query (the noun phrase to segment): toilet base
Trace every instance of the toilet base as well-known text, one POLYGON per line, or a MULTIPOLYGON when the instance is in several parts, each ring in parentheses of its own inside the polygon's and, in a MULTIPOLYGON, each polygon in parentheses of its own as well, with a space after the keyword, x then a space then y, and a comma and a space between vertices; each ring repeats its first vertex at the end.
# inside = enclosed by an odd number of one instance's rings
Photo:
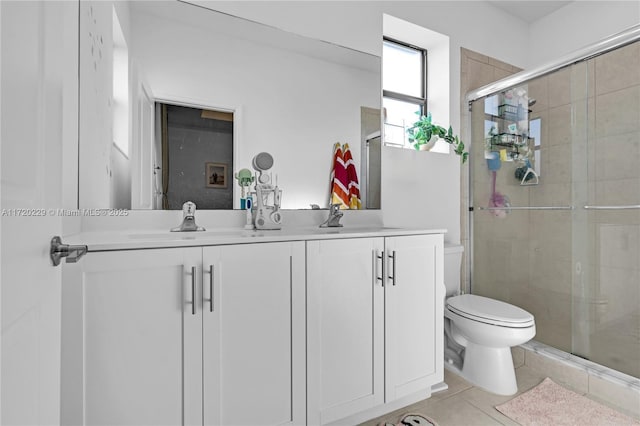
POLYGON ((515 394, 518 390, 510 347, 503 348, 499 348, 480 346, 470 342, 465 349, 465 354, 461 374, 467 381, 492 393, 506 396, 515 394))

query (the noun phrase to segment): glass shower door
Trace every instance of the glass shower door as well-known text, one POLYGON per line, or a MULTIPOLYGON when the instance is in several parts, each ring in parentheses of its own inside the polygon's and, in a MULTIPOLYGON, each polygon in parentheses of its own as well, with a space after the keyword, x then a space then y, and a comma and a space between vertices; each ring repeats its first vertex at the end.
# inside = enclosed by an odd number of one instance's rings
POLYGON ((536 320, 536 340, 566 352, 572 351, 572 212, 572 116, 571 67, 557 74, 540 77, 473 102, 471 112, 472 134, 471 167, 473 250, 472 292, 516 305, 533 314, 536 320))
POLYGON ((471 102, 470 206, 471 256, 471 292, 520 306, 536 316, 536 341, 635 377, 640 377, 640 41, 571 65, 471 102))
POLYGON ((635 377, 640 377, 640 41, 577 64, 581 71, 580 76, 575 76, 574 89, 585 88, 585 101, 575 106, 572 130, 575 141, 586 141, 575 144, 573 151, 573 195, 574 199, 573 244, 574 267, 573 278, 573 332, 572 353, 635 377))

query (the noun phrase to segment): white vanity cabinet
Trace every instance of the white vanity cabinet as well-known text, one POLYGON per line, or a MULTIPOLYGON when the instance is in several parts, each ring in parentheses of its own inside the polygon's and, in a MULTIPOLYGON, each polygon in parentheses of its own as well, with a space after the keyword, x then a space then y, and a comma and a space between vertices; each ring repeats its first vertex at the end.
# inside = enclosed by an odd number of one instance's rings
POLYGON ((313 425, 329 423, 409 397, 420 399, 430 396, 432 385, 443 381, 443 304, 445 293, 442 273, 443 251, 443 234, 307 241, 308 389, 308 422, 313 425))
POLYGON ((155 235, 142 242, 126 236, 88 235, 76 242, 89 242, 89 253, 77 263, 64 264, 62 388, 61 424, 89 425, 290 425, 357 424, 430 396, 432 386, 443 381, 443 311, 445 292, 443 277, 443 231, 363 230, 344 228, 299 233, 245 233, 211 236, 205 234, 155 235))
POLYGON ((443 276, 443 234, 437 235, 420 235, 389 238, 385 239, 385 256, 387 260, 387 278, 385 288, 385 402, 393 401, 427 389, 428 393, 423 397, 430 396, 430 387, 443 381, 444 328, 444 301, 446 293, 443 276))
MULTIPOLYGON (((81 278, 74 281, 71 300, 77 301, 76 318, 80 324, 64 349, 75 353, 63 368, 63 372, 79 379, 65 382, 70 396, 78 400, 63 402, 63 423, 125 425, 280 425, 305 423, 305 288, 304 241, 201 247, 93 252, 80 262, 81 278)), ((68 327, 68 333, 74 333, 74 327, 68 327)))
POLYGON ((266 243, 209 247, 203 248, 204 288, 203 329, 204 425, 303 425, 306 421, 305 378, 305 286, 304 241, 292 242, 266 243), (209 301, 213 289, 213 304, 209 301))
POLYGON ((199 312, 192 314, 192 283, 191 268, 200 264, 202 249, 188 248, 91 253, 78 264, 80 278, 67 284, 73 286, 72 297, 64 300, 63 307, 75 311, 74 329, 63 326, 63 336, 74 331, 76 336, 67 336, 63 342, 63 358, 73 356, 76 360, 63 366, 63 398, 75 397, 75 401, 63 401, 62 424, 111 425, 155 424, 160 425, 201 424, 202 410, 202 318, 199 312), (65 381, 70 377, 77 377, 78 382, 70 384, 65 381))
POLYGON ((382 256, 384 248, 384 238, 356 238, 350 239, 307 241, 307 297, 308 425, 324 424, 382 404, 384 400, 384 289, 382 285, 382 256))

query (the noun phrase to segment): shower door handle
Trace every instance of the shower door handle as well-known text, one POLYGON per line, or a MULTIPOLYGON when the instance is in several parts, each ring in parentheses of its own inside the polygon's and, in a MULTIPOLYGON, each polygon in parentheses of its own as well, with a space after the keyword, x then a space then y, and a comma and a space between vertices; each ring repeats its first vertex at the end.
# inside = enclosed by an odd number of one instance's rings
POLYGON ((584 208, 582 209, 589 210, 621 210, 640 209, 640 205, 586 205, 582 207, 584 208))

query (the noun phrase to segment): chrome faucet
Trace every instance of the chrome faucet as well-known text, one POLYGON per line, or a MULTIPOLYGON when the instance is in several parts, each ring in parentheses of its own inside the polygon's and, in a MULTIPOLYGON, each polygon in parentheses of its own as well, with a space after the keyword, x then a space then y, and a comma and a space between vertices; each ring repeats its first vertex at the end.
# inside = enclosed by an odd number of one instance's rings
POLYGON ((183 222, 179 227, 173 228, 169 231, 174 232, 197 231, 205 231, 205 228, 198 226, 195 222, 195 218, 196 204, 190 201, 188 201, 183 204, 183 222))
POLYGON ((325 222, 320 225, 320 227, 341 227, 344 225, 339 223, 339 222, 342 217, 344 213, 340 209, 341 204, 331 204, 329 210, 329 217, 325 222))

